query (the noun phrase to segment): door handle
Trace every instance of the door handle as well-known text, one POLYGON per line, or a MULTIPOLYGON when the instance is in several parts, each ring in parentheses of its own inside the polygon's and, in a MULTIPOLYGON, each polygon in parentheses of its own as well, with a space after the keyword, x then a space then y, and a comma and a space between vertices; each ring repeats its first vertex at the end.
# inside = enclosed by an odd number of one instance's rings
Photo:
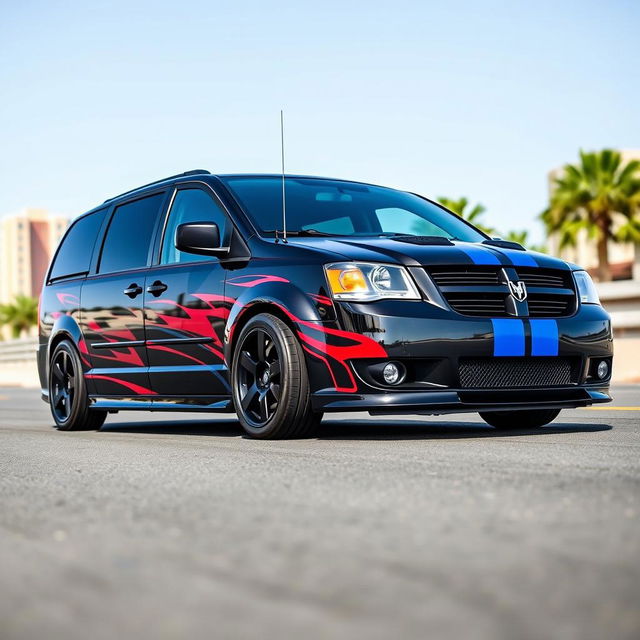
POLYGON ((124 289, 123 293, 133 299, 134 298, 141 294, 143 290, 140 286, 135 283, 132 283, 128 288, 124 289))
POLYGON ((147 287, 146 291, 156 297, 157 297, 167 290, 168 286, 164 283, 158 280, 156 280, 153 284, 147 287))

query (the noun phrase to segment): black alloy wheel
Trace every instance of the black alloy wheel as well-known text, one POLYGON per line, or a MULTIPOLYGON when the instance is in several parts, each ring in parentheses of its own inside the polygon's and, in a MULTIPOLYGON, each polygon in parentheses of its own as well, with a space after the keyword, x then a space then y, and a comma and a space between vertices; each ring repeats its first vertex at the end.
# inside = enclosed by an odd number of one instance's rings
POLYGON ((57 350, 51 364, 51 377, 52 383, 50 387, 50 393, 51 409, 57 424, 65 423, 69 420, 72 410, 76 385, 76 372, 68 351, 63 350, 57 350))
POLYGON ((240 397, 240 403, 246 416, 251 419, 258 428, 264 427, 273 417, 278 407, 281 389, 281 366, 280 355, 274 341, 264 329, 258 327, 252 330, 246 335, 240 348, 239 369, 238 373, 240 397))
POLYGON ((100 429, 105 420, 108 412, 91 408, 79 354, 74 345, 69 340, 64 340, 57 344, 51 357, 49 369, 49 382, 48 386, 50 407, 53 418, 58 429, 63 430, 100 429))
POLYGON ((250 319, 240 332, 233 353, 231 368, 231 375, 233 402, 240 421, 247 434, 255 438, 288 438, 303 437, 311 433, 320 422, 323 414, 313 412, 308 376, 303 351, 292 329, 280 319, 270 314, 261 314, 250 319))

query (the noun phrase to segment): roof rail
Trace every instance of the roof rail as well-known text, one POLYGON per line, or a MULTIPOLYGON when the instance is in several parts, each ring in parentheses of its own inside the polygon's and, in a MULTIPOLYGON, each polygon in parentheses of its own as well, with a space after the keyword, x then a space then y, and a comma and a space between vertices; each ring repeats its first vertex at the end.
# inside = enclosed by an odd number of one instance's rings
POLYGON ((145 188, 171 180, 176 178, 199 175, 211 175, 210 171, 203 169, 196 169, 177 174, 158 180, 143 185, 127 191, 105 200, 103 204, 110 202, 125 195, 130 194, 145 188))

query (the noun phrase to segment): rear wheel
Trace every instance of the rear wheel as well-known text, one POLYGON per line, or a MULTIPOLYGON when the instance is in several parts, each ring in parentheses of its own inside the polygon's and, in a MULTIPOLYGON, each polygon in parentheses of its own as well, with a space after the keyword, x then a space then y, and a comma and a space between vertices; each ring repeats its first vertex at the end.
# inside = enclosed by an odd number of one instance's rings
POLYGON ((72 343, 65 340, 57 345, 51 358, 49 370, 49 397, 51 413, 58 429, 63 430, 99 429, 105 421, 107 415, 105 411, 90 409, 90 405, 80 359, 78 354, 72 343))
POLYGON ((482 419, 490 425, 498 429, 523 429, 541 427, 553 421, 560 413, 560 409, 542 409, 538 410, 524 410, 493 412, 479 412, 482 419))
POLYGON ((250 320, 240 333, 232 360, 232 388, 234 405, 242 426, 251 437, 267 439, 304 437, 310 434, 320 423, 323 414, 312 412, 309 383, 303 352, 292 330, 278 318, 269 314, 260 314, 250 320))

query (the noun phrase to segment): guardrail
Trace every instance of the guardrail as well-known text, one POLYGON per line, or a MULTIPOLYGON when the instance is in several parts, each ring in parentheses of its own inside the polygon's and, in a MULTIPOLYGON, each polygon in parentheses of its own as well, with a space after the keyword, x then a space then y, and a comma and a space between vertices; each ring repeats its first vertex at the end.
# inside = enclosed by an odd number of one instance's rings
POLYGON ((36 352, 38 344, 38 338, 25 338, 13 340, 0 341, 0 363, 27 362, 35 362, 36 358, 36 352))

